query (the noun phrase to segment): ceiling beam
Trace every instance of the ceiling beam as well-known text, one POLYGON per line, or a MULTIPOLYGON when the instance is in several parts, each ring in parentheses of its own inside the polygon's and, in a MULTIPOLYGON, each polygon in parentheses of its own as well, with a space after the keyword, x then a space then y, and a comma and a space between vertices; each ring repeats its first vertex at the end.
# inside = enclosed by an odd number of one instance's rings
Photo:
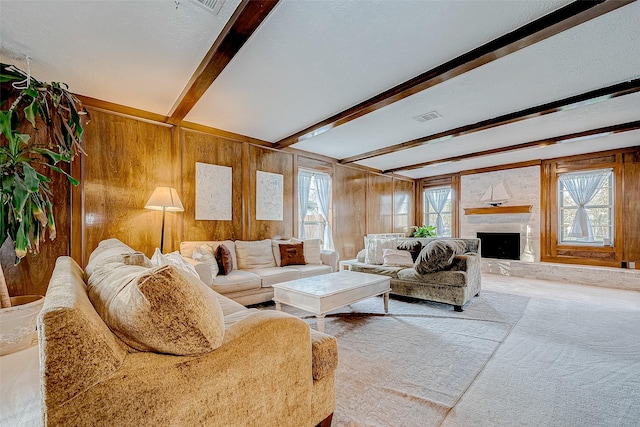
POLYGON ((381 93, 365 101, 306 128, 277 142, 274 148, 283 148, 321 134, 407 97, 454 78, 478 67, 496 60, 548 38, 630 3, 636 0, 600 0, 598 1, 576 1, 479 47, 381 93))
POLYGON ((471 134, 489 129, 562 111, 587 105, 621 96, 632 94, 640 91, 640 78, 613 85, 526 109, 452 129, 363 153, 340 160, 341 164, 346 164, 426 145, 440 141, 471 134))
POLYGON ((169 114, 168 123, 179 124, 204 94, 211 85, 256 30, 260 24, 277 4, 279 0, 242 0, 240 4, 200 64, 176 101, 169 114))
POLYGON ((579 139, 599 136, 601 134, 612 134, 632 131, 640 129, 640 120, 622 124, 614 125, 566 135, 513 145, 500 147, 482 151, 424 162, 408 166, 394 168, 382 171, 385 173, 392 173, 400 171, 413 170, 438 164, 455 162, 480 157, 533 148, 537 148, 554 145, 566 142, 571 139, 579 139))

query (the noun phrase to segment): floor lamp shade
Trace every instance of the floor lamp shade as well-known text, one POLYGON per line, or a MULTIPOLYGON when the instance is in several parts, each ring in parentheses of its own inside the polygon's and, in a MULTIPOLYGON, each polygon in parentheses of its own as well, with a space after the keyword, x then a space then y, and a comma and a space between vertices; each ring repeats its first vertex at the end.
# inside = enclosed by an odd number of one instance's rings
POLYGON ((176 190, 171 187, 156 187, 146 204, 144 209, 158 210, 162 210, 163 214, 162 219, 161 240, 160 247, 161 253, 163 250, 164 237, 165 217, 166 212, 183 212, 184 208, 176 190))

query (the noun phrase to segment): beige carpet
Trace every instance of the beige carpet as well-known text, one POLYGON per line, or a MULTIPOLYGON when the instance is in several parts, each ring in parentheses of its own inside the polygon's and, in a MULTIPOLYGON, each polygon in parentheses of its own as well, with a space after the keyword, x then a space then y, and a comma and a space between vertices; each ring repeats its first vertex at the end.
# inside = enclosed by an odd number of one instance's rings
MULTIPOLYGON (((384 315, 381 298, 371 298, 328 315, 325 332, 338 337, 340 362, 336 377, 336 409, 333 426, 640 426, 640 306, 633 301, 623 309, 592 301, 554 300, 539 296, 530 297, 499 292, 484 291, 461 313, 453 313, 450 306, 432 303, 390 299, 390 314, 384 315)), ((295 309, 286 309, 314 324, 314 319, 295 309)))
MULTIPOLYGON (((488 292, 482 292, 464 312, 458 314, 448 305, 391 298, 389 314, 384 314, 381 298, 371 298, 327 315, 326 332, 338 338, 339 352, 339 366, 336 377, 336 396, 337 406, 333 421, 335 426, 419 426, 438 425, 470 385, 521 316, 528 302, 526 297, 488 292)), ((305 318, 314 326, 314 318, 287 306, 287 311, 305 318)))

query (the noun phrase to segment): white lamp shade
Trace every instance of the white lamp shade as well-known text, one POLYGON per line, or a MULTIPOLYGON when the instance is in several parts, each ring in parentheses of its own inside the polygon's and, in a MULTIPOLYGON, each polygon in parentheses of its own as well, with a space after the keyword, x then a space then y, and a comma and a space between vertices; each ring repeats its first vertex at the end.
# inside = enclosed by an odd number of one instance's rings
POLYGON ((177 192, 173 187, 156 187, 146 204, 144 209, 159 210, 164 210, 168 212, 182 212, 184 209, 177 192))

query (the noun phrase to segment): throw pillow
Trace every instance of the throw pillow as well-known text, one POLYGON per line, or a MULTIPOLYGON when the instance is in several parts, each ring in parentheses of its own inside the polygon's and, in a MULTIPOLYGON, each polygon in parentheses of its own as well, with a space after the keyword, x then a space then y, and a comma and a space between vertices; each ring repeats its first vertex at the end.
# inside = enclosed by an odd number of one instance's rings
MULTIPOLYGON (((304 251, 305 260, 306 264, 314 264, 318 265, 322 264, 321 252, 322 242, 320 239, 304 239, 304 251)), ((303 241, 292 237, 290 240, 291 243, 299 243, 303 242, 303 241)))
POLYGON ((417 240, 409 240, 405 241, 400 241, 396 249, 408 251, 411 255, 413 261, 415 262, 422 249, 422 243, 417 240))
POLYGON ((397 239, 375 239, 369 238, 367 240, 367 244, 365 256, 365 263, 375 265, 382 265, 384 261, 383 257, 384 249, 396 249, 397 245, 397 239))
POLYGON ((444 270, 451 266, 455 255, 463 254, 466 246, 463 242, 452 240, 435 240, 428 243, 422 250, 414 263, 414 267, 419 274, 426 274, 444 270))
POLYGON ((150 261, 152 267, 157 267, 169 265, 173 266, 195 277, 196 278, 200 278, 194 266, 186 262, 179 252, 174 252, 166 254, 162 254, 162 253, 158 247, 155 251, 150 261))
POLYGON ((384 249, 383 256, 383 266, 400 267, 413 267, 413 260, 410 253, 406 250, 390 249, 384 249))
POLYGON ((217 247, 215 255, 216 260, 218 264, 219 270, 219 275, 228 275, 233 269, 233 259, 230 250, 224 245, 222 244, 217 247))
POLYGON ((139 266, 130 266, 120 262, 104 263, 95 269, 87 284, 87 290, 92 303, 103 320, 116 335, 129 346, 136 350, 187 356, 195 356, 204 354, 218 348, 222 343, 224 335, 224 320, 223 313, 215 293, 199 280, 179 269, 169 265, 149 269, 139 266))
MULTIPOLYGON (((210 245, 206 244, 202 244, 202 245, 195 247, 193 251, 192 258, 197 261, 201 263, 206 264, 208 270, 207 272, 207 276, 209 280, 213 280, 219 273, 219 269, 217 261, 214 254, 214 249, 210 245)), ((198 272, 202 280, 202 276, 198 270, 198 272)), ((196 271, 198 268, 196 266, 196 271)))
POLYGON ((280 244, 279 247, 281 262, 281 266, 292 265, 305 265, 304 246, 304 242, 297 244, 280 244))
POLYGON ((235 243, 236 256, 238 269, 243 270, 248 270, 275 267, 276 263, 273 256, 271 240, 269 239, 263 239, 265 240, 251 241, 245 241, 237 240, 235 243))

